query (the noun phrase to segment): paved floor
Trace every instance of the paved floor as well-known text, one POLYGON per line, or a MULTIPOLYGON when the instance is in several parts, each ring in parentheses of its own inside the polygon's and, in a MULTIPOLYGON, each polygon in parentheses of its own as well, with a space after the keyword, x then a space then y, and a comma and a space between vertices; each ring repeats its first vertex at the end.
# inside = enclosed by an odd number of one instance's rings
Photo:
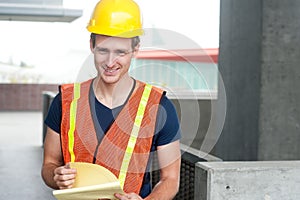
POLYGON ((56 199, 52 195, 52 190, 47 187, 43 182, 40 175, 43 148, 42 147, 42 113, 38 112, 0 112, 0 159, 1 163, 0 168, 0 199, 7 200, 25 199, 32 200, 52 200, 56 199))

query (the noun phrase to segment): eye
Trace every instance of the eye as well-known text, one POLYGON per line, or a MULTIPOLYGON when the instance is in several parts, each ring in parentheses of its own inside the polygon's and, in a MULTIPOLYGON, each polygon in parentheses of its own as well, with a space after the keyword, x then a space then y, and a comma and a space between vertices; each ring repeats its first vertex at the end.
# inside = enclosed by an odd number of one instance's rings
POLYGON ((116 50, 115 53, 116 55, 121 56, 121 57, 126 55, 127 53, 128 55, 128 51, 122 50, 116 50))
POLYGON ((108 49, 102 48, 96 48, 95 50, 97 54, 104 55, 108 54, 109 53, 108 49))

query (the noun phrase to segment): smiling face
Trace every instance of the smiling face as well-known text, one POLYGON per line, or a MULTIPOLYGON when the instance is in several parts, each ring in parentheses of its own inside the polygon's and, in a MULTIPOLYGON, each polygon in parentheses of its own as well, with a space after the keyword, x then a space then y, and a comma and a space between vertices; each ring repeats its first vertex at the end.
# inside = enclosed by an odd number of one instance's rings
POLYGON ((132 57, 137 53, 138 46, 132 49, 132 38, 126 38, 112 37, 101 35, 96 35, 95 42, 95 47, 93 47, 91 40, 91 49, 94 55, 94 60, 96 68, 98 73, 98 77, 106 84, 114 84, 118 82, 122 78, 125 76, 129 76, 128 72, 131 62, 132 57))

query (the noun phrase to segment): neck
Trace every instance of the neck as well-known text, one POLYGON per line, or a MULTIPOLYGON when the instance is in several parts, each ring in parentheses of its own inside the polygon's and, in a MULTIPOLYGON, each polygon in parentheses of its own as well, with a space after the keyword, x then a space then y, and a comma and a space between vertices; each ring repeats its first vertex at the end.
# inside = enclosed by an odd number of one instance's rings
POLYGON ((94 80, 93 85, 94 92, 96 97, 101 103, 110 108, 114 108, 124 104, 128 96, 129 95, 134 83, 133 79, 128 75, 129 76, 123 76, 117 83, 109 84, 108 84, 104 82, 98 77, 94 80))

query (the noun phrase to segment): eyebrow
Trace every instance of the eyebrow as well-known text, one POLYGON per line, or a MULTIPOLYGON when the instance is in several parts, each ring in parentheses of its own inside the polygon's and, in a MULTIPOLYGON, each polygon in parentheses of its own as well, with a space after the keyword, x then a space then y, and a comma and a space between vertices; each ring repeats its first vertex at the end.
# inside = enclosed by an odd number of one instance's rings
MULTIPOLYGON (((114 52, 129 52, 133 51, 130 49, 121 48, 112 50, 114 52)), ((108 48, 102 47, 96 47, 97 50, 106 51, 112 51, 108 48)))

